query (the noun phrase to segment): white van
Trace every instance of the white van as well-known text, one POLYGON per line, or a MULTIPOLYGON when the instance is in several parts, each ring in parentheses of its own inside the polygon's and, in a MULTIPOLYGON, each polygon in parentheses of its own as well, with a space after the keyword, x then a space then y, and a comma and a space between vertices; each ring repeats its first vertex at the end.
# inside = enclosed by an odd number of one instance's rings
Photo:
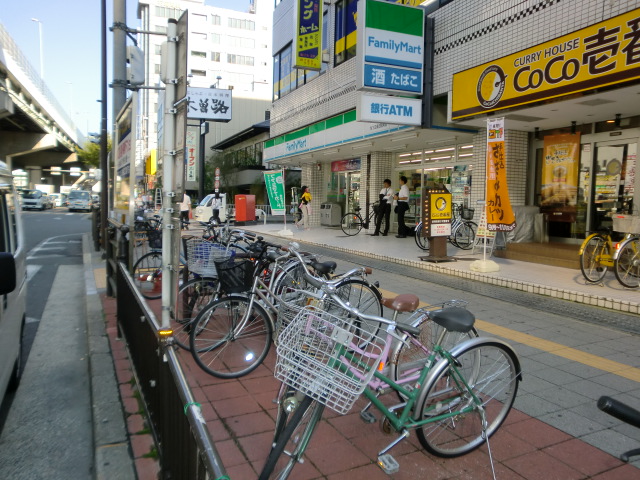
POLYGON ((43 192, 39 190, 24 190, 22 197, 22 209, 24 210, 28 209, 45 210, 47 207, 47 195, 43 192))
POLYGON ((0 161, 0 273, 0 324, 0 403, 8 388, 13 389, 17 388, 21 373, 21 358, 23 343, 23 333, 26 317, 26 269, 25 262, 26 256, 24 239, 22 229, 18 196, 15 189, 11 173, 4 162, 0 161))
POLYGON ((68 202, 68 211, 71 212, 77 210, 92 211, 93 200, 89 191, 83 190, 73 190, 69 192, 67 200, 68 202))
MULTIPOLYGON (((209 194, 196 206, 193 217, 195 221, 206 223, 213 221, 214 217, 213 210, 214 194, 209 194)), ((226 194, 222 193, 220 196, 220 205, 218 214, 220 223, 225 223, 227 217, 226 212, 227 208, 226 203, 226 194)))

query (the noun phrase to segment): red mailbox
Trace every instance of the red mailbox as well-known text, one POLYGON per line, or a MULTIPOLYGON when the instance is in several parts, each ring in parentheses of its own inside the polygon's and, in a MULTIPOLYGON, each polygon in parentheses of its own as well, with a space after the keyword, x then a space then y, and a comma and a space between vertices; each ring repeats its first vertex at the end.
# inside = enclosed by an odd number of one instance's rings
POLYGON ((235 195, 235 218, 236 222, 254 222, 256 218, 255 211, 255 195, 235 195))

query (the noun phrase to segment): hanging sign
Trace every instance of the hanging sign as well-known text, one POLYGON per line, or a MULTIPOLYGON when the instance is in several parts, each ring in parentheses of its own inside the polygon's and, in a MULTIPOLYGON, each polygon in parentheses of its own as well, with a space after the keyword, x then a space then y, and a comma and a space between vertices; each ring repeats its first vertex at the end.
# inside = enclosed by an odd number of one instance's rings
POLYGON ((323 3, 319 0, 296 0, 294 3, 295 12, 294 17, 296 21, 296 30, 294 36, 294 67, 300 69, 321 71, 322 62, 322 36, 323 14, 323 3))

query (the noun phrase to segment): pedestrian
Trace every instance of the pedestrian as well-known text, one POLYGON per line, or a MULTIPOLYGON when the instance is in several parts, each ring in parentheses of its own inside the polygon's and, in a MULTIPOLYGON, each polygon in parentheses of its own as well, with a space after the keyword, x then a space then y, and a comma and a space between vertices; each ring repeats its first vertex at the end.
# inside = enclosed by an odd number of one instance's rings
POLYGON ((409 230, 405 223, 405 214, 409 209, 409 190, 406 184, 407 180, 406 176, 400 176, 400 190, 394 197, 397 202, 396 210, 398 222, 398 234, 395 238, 407 238, 409 230))
POLYGON ((180 205, 180 211, 181 229, 185 229, 188 230, 189 220, 189 215, 191 208, 191 199, 185 192, 183 195, 183 199, 180 205))
POLYGON ((383 182, 383 187, 380 192, 379 197, 379 204, 376 224, 373 236, 379 236, 383 219, 384 216, 385 225, 385 229, 382 235, 387 236, 388 234, 390 223, 391 203, 393 194, 391 187, 391 180, 386 178, 383 182))
POLYGON ((212 201, 211 206, 212 210, 212 214, 214 221, 217 224, 221 223, 220 222, 219 212, 222 205, 222 200, 219 192, 215 192, 212 201))
MULTIPOLYGON (((307 186, 303 186, 302 188, 301 202, 299 206, 302 212, 302 223, 306 231, 310 228, 309 224, 309 220, 311 213, 311 204, 312 196, 307 186)), ((299 227, 299 221, 295 225, 299 227)))

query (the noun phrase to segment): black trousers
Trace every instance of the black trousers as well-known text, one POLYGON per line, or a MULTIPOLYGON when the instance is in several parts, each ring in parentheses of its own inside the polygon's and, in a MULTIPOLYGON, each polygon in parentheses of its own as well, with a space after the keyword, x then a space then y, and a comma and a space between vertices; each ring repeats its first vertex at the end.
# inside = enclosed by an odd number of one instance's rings
POLYGON ((376 225, 375 229, 374 234, 379 234, 381 229, 383 218, 384 216, 385 226, 384 234, 388 234, 390 224, 390 220, 391 206, 387 201, 386 203, 380 206, 378 212, 376 219, 376 225))
POLYGON ((398 215, 397 213, 398 221, 398 235, 408 235, 410 230, 405 223, 405 214, 408 209, 408 202, 398 202, 398 215))

